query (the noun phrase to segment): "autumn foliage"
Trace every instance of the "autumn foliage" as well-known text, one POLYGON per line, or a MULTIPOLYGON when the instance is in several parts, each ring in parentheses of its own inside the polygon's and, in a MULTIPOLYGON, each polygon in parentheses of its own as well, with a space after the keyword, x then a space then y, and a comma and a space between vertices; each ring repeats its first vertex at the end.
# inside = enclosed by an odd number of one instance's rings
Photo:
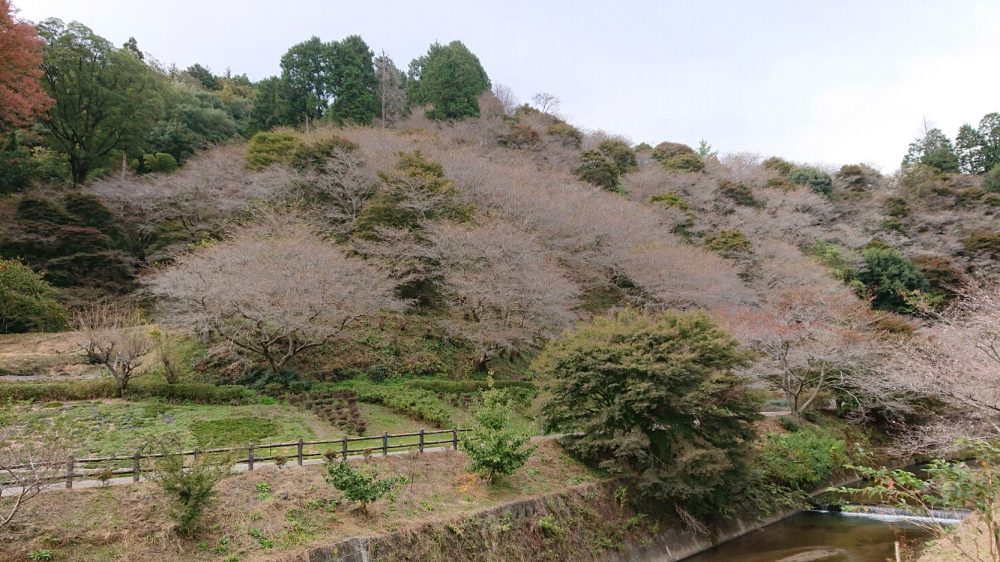
POLYGON ((34 117, 46 111, 53 102, 40 86, 42 54, 42 42, 33 26, 16 18, 17 11, 8 0, 0 0, 0 125, 17 127, 29 124, 34 117))

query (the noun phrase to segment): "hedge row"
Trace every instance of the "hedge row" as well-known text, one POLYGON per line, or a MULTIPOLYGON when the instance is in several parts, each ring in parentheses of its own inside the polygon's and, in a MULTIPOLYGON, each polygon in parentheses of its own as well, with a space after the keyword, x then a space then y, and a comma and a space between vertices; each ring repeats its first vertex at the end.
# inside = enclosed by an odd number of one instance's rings
MULTIPOLYGON (((480 380, 456 380, 434 379, 413 379, 406 381, 406 385, 414 388, 418 388, 437 393, 467 393, 476 392, 487 389, 489 385, 488 381, 480 380)), ((494 388, 521 388, 529 390, 535 390, 535 385, 527 381, 511 381, 494 381, 494 388)))
POLYGON ((369 403, 380 404, 397 412, 426 422, 440 428, 452 427, 452 420, 449 411, 442 406, 435 393, 428 390, 398 385, 379 385, 364 381, 352 381, 349 388, 357 394, 358 400, 369 403))
MULTIPOLYGON (((135 382, 126 390, 126 397, 130 399, 158 398, 169 401, 211 404, 242 404, 259 402, 262 398, 257 392, 246 387, 231 385, 218 386, 205 383, 178 383, 176 384, 135 382)), ((0 383, 0 401, 10 400, 49 401, 91 400, 117 397, 117 388, 112 380, 85 381, 32 383, 0 383)))

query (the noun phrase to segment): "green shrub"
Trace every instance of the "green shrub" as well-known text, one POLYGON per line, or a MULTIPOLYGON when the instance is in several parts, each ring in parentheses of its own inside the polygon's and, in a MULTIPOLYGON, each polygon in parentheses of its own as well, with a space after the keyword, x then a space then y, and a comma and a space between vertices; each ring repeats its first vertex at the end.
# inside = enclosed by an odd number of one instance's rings
POLYGON ((608 139, 598 143, 597 150, 613 163, 618 170, 619 175, 623 175, 637 168, 637 160, 634 152, 628 144, 620 140, 608 139))
MULTIPOLYGON (((246 387, 234 385, 215 385, 204 383, 179 383, 175 384, 157 383, 138 380, 130 384, 126 393, 126 398, 135 399, 158 398, 171 402, 190 402, 206 404, 248 404, 260 402, 261 398, 257 393, 246 387)), ((68 382, 36 382, 8 383, 0 385, 0 401, 8 399, 18 401, 23 400, 39 402, 56 401, 91 400, 117 397, 117 388, 114 381, 104 379, 68 382)))
POLYGON ((819 169, 808 167, 795 167, 788 175, 789 180, 793 183, 799 185, 808 185, 814 192, 828 197, 832 192, 833 186, 832 178, 826 173, 819 169))
POLYGON ((32 157, 31 151, 26 147, 19 144, 16 133, 10 133, 0 151, 0 194, 22 191, 29 187, 35 174, 36 164, 32 157))
POLYGON ((1000 164, 997 164, 983 176, 982 189, 987 192, 996 193, 1000 192, 1000 164))
POLYGON ((759 403, 732 371, 749 360, 737 342, 716 327, 705 314, 666 313, 652 317, 629 309, 615 315, 598 318, 550 342, 531 366, 552 396, 542 410, 546 430, 565 432, 564 447, 572 454, 603 469, 628 484, 641 501, 679 505, 697 517, 719 518, 733 511, 732 496, 743 487, 755 434, 752 422, 758 418, 759 403))
POLYGON ((678 194, 671 192, 660 193, 649 198, 651 203, 663 203, 668 206, 677 208, 685 211, 689 210, 689 206, 685 200, 678 194))
POLYGON ((260 170, 274 164, 291 164, 297 152, 303 148, 304 143, 293 134, 282 132, 258 132, 248 141, 245 157, 245 164, 248 169, 255 170, 260 170))
POLYGON ((583 138, 583 133, 577 128, 565 122, 559 121, 549 126, 546 131, 546 135, 551 137, 558 141, 565 147, 579 149, 581 146, 583 138))
POLYGON ((689 146, 681 143, 666 142, 662 142, 652 149, 650 156, 654 159, 661 162, 665 160, 676 156, 696 154, 695 150, 689 146))
POLYGON ((701 157, 694 153, 688 154, 680 154, 663 159, 661 162, 662 167, 667 170, 694 173, 703 171, 705 166, 704 162, 701 157))
POLYGON ((336 461, 328 458, 326 465, 326 481, 340 492, 350 501, 359 503, 362 511, 366 510, 368 504, 379 500, 387 495, 398 485, 406 480, 400 476, 381 478, 373 471, 356 469, 345 461, 336 461))
POLYGON ((65 329, 68 321, 67 311, 56 299, 58 292, 38 274, 17 260, 7 260, 0 258, 0 333, 16 333, 40 331, 55 331, 65 329))
POLYGON ((705 238, 705 247, 725 257, 732 258, 738 257, 748 254, 752 249, 752 245, 749 239, 739 230, 732 229, 720 231, 705 238))
POLYGON ((229 474, 231 464, 228 460, 218 456, 205 454, 197 456, 192 463, 185 465, 185 456, 176 452, 182 450, 182 444, 178 440, 166 439, 160 447, 162 456, 156 461, 153 479, 170 501, 171 507, 168 514, 176 525, 176 529, 179 534, 190 536, 198 530, 202 514, 216 496, 215 485, 229 474))
POLYGON ((970 231, 963 239, 962 243, 966 251, 970 252, 994 255, 1000 254, 1000 231, 996 231, 985 229, 978 229, 970 231))
POLYGON ((858 280, 863 284, 867 292, 872 298, 872 307, 879 309, 905 313, 913 312, 908 302, 909 298, 915 291, 929 291, 929 285, 922 273, 907 259, 895 249, 881 246, 870 246, 861 251, 863 265, 857 275, 858 280))
POLYGON ((300 142, 294 145, 290 159, 291 164, 297 168, 302 169, 312 168, 322 170, 328 159, 337 151, 352 152, 357 149, 357 144, 345 138, 335 135, 307 144, 300 142))
POLYGON ((789 175, 795 167, 794 164, 776 156, 764 160, 761 164, 763 168, 774 171, 783 176, 789 175))
POLYGON ((178 164, 174 156, 168 153, 148 153, 143 155, 143 167, 147 173, 169 173, 174 171, 178 168, 178 164))
POLYGON ((835 473, 850 460, 846 452, 846 442, 827 430, 807 428, 789 433, 768 435, 759 451, 758 461, 771 480, 797 490, 810 491, 822 484, 828 482, 835 473))
POLYGON ((599 151, 583 151, 579 156, 577 166, 574 170, 574 174, 581 180, 591 184, 612 191, 618 190, 620 172, 616 164, 599 151))
POLYGON ((434 392, 417 388, 407 387, 396 384, 376 384, 366 381, 357 380, 351 382, 349 388, 356 393, 359 401, 382 405, 410 417, 421 420, 440 428, 453 426, 450 413, 441 403, 434 392))
POLYGON ((511 427, 514 413, 513 400, 506 389, 490 388, 481 392, 481 406, 472 413, 476 422, 471 432, 464 434, 461 441, 461 447, 470 460, 469 471, 484 476, 489 484, 494 483, 497 479, 511 474, 526 463, 537 447, 527 446, 530 439, 529 434, 516 431, 511 427))
POLYGON ((851 164, 847 165, 843 165, 835 176, 844 184, 847 189, 854 191, 862 191, 872 187, 879 176, 878 172, 866 165, 860 164, 851 164))
POLYGON ((735 182, 725 179, 719 181, 718 185, 720 194, 725 197, 731 200, 738 205, 760 208, 764 206, 762 202, 755 198, 750 188, 741 182, 735 182))

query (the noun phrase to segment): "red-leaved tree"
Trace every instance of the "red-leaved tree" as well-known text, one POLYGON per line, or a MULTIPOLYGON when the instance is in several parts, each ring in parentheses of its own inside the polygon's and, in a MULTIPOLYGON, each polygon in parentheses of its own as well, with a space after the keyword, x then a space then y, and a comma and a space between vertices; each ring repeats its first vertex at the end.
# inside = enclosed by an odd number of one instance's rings
POLYGON ((0 126, 10 126, 17 127, 29 124, 32 118, 46 111, 53 102, 40 86, 42 54, 42 41, 31 24, 20 20, 16 16, 17 11, 8 0, 0 0, 0 126))

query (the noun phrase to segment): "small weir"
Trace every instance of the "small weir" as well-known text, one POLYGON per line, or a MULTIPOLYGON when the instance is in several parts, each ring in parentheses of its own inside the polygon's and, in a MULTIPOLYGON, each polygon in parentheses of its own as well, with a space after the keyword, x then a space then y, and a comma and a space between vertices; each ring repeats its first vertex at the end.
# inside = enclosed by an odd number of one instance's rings
POLYGON ((906 521, 921 524, 936 522, 943 525, 956 525, 970 515, 970 511, 952 510, 932 510, 928 513, 922 512, 918 513, 908 509, 882 505, 848 504, 846 505, 832 505, 820 507, 812 511, 819 513, 831 513, 849 517, 858 517, 887 522, 906 521))

